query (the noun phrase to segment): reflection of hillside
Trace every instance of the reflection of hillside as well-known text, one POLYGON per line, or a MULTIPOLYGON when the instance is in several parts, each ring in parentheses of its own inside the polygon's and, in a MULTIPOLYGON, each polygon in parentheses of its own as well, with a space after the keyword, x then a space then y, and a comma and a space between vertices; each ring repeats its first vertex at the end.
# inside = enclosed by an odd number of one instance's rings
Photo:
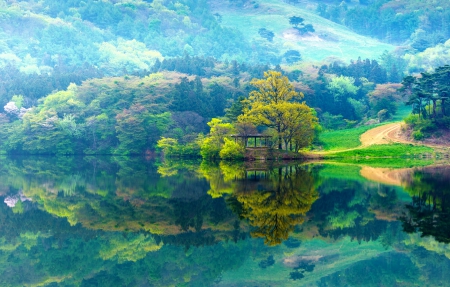
POLYGON ((408 211, 401 218, 402 223, 405 232, 412 233, 419 232, 424 236, 433 236, 439 242, 450 243, 450 166, 438 166, 419 169, 411 173, 406 177, 404 182, 405 188, 412 196, 412 203, 405 206, 408 211))
POLYGON ((314 238, 321 238, 325 240, 339 240, 347 236, 359 242, 364 242, 374 241, 384 237, 391 222, 395 221, 403 210, 403 202, 398 196, 398 188, 368 181, 360 176, 360 168, 356 166, 317 164, 310 167, 315 178, 315 184, 320 196, 313 204, 307 215, 308 219, 302 226, 301 230, 296 231, 295 237, 300 239, 307 240, 314 238))
POLYGON ((187 246, 191 245, 212 244, 220 240, 237 240, 242 237, 240 224, 235 225, 237 218, 227 207, 223 198, 212 199, 207 193, 209 182, 186 169, 181 169, 173 176, 160 177, 153 164, 137 159, 114 161, 76 159, 73 163, 64 162, 64 168, 58 169, 58 164, 49 159, 13 161, 7 162, 8 166, 0 175, 4 185, 13 190, 21 190, 25 196, 32 198, 39 208, 53 215, 66 219, 73 225, 79 223, 86 228, 93 230, 139 232, 148 232, 161 235, 161 240, 166 241, 165 236, 172 236, 169 241, 187 246))

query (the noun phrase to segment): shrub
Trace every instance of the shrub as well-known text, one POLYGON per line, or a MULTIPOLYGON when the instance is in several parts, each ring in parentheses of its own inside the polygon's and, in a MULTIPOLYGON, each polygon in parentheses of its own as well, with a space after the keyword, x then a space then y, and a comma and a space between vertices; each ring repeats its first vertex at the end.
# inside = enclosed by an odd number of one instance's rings
POLYGON ((388 120, 390 117, 389 111, 387 109, 383 109, 379 111, 377 115, 380 123, 381 122, 388 120))
POLYGON ((176 139, 170 138, 161 137, 156 146, 163 151, 166 156, 171 157, 198 157, 200 154, 200 147, 197 142, 192 142, 185 144, 179 144, 176 139))
POLYGON ((176 152, 176 147, 178 146, 178 142, 176 139, 170 138, 161 137, 161 138, 157 143, 157 147, 161 149, 164 153, 165 154, 169 156, 174 155, 176 152))
POLYGON ((419 120, 419 119, 418 115, 412 114, 409 115, 409 116, 404 119, 404 122, 409 126, 412 128, 414 128, 414 126, 416 126, 419 120))
POLYGON ((225 138, 225 142, 219 154, 220 154, 220 158, 226 160, 232 160, 243 159, 245 150, 243 146, 241 144, 237 143, 232 140, 225 138))
POLYGON ((206 159, 214 159, 219 157, 220 147, 220 145, 214 141, 214 139, 210 137, 206 137, 203 141, 201 145, 200 153, 203 158, 206 159))
POLYGON ((416 140, 420 140, 424 139, 425 136, 424 135, 421 131, 414 131, 412 134, 413 138, 416 140))

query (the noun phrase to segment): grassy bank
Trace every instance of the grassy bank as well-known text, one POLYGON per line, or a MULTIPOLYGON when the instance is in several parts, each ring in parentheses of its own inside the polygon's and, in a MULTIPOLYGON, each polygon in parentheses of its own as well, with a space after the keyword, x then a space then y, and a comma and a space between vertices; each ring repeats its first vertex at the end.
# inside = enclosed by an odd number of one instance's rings
POLYGON ((342 150, 345 149, 355 148, 361 145, 360 136, 365 132, 380 125, 372 125, 370 126, 363 126, 356 128, 340 130, 331 131, 323 132, 319 137, 319 141, 324 151, 342 150))
POLYGON ((324 154, 322 158, 364 158, 368 157, 373 158, 378 158, 389 157, 393 158, 404 157, 416 157, 424 155, 432 155, 434 151, 431 147, 413 145, 409 144, 405 144, 395 143, 396 144, 374 145, 364 148, 356 149, 348 151, 344 151, 324 154))

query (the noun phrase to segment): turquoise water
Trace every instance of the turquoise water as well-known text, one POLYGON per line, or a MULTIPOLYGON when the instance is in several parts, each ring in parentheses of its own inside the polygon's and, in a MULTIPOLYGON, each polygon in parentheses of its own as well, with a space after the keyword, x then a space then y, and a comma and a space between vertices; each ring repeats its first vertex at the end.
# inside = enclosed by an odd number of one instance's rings
POLYGON ((0 167, 0 286, 446 286, 450 278, 450 230, 449 219, 450 169, 446 166, 400 170, 391 186, 361 177, 359 166, 323 164, 237 164, 148 160, 137 158, 104 157, 66 158, 1 158, 0 167))

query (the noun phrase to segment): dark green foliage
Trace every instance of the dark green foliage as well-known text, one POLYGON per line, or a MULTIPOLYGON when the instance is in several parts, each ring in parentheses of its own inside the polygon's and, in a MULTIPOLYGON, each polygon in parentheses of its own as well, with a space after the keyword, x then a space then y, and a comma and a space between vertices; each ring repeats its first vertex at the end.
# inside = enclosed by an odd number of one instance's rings
POLYGON ((273 42, 273 39, 275 35, 274 34, 272 31, 268 30, 265 28, 260 28, 258 31, 259 35, 263 38, 264 38, 270 42, 273 42))
POLYGON ((437 242, 450 243, 450 226, 448 221, 450 217, 449 208, 449 198, 450 190, 448 185, 449 175, 448 168, 441 168, 431 169, 427 171, 415 171, 407 183, 406 189, 412 194, 412 203, 406 205, 408 212, 400 218, 404 230, 408 233, 420 232, 422 237, 431 236, 435 238, 437 242))
POLYGON ((301 27, 295 27, 296 30, 299 31, 300 34, 313 33, 315 32, 315 30, 312 25, 313 24, 307 24, 301 27))
POLYGON ((414 138, 421 138, 430 136, 430 134, 438 129, 449 129, 449 118, 446 114, 450 107, 448 99, 450 95, 450 66, 446 65, 435 69, 434 73, 421 73, 421 78, 416 78, 412 76, 408 76, 403 79, 401 91, 408 99, 407 104, 412 106, 412 111, 415 116, 410 116, 404 120, 415 132, 414 138))
POLYGON ((260 268, 264 269, 273 265, 274 265, 275 261, 276 260, 274 260, 272 255, 270 255, 267 259, 260 261, 258 265, 260 268))
POLYGON ((338 23, 345 25, 358 33, 378 38, 384 41, 396 44, 400 44, 409 41, 411 47, 418 51, 422 51, 429 47, 445 42, 450 37, 450 29, 448 29, 448 24, 450 20, 450 12, 446 2, 442 1, 438 3, 434 3, 434 7, 427 6, 428 2, 418 1, 401 1, 383 0, 365 1, 360 0, 360 5, 353 5, 350 8, 345 5, 329 3, 329 4, 320 3, 316 10, 319 15, 338 23))
POLYGON ((365 78, 371 82, 378 84, 382 84, 387 82, 387 73, 385 69, 379 65, 377 61, 368 59, 362 60, 359 57, 356 61, 352 61, 348 66, 343 65, 336 62, 331 64, 328 66, 325 65, 321 67, 322 72, 331 73, 355 78, 355 85, 359 86, 361 84, 360 79, 361 77, 365 78))
POLYGON ((299 52, 295 50, 287 50, 289 51, 285 52, 283 56, 284 56, 286 62, 290 64, 297 62, 301 60, 301 56, 300 52, 299 52))
POLYGON ((298 271, 293 271, 295 272, 292 272, 288 275, 290 275, 290 279, 296 281, 294 280, 299 280, 303 278, 304 278, 304 277, 303 273, 298 271))
POLYGON ((289 18, 289 24, 293 25, 294 27, 298 27, 298 26, 303 24, 304 19, 300 17, 296 16, 293 16, 289 18))
POLYGON ((10 66, 0 69, 0 89, 2 92, 0 98, 0 109, 1 111, 8 101, 9 102, 14 95, 20 95, 24 96, 24 107, 28 108, 37 104, 37 101, 47 95, 54 91, 63 90, 67 89, 70 83, 74 83, 78 85, 83 81, 90 78, 96 78, 104 76, 99 70, 94 67, 87 65, 80 67, 62 65, 54 69, 51 74, 46 74, 44 73, 40 75, 34 74, 29 74, 21 73, 15 66, 10 66))
POLYGON ((156 62, 152 69, 155 72, 162 70, 171 71, 175 71, 191 75, 204 76, 207 74, 206 70, 214 68, 216 61, 214 58, 210 57, 204 58, 206 57, 191 57, 187 54, 182 58, 174 58, 164 59, 162 63, 160 62, 156 62))

